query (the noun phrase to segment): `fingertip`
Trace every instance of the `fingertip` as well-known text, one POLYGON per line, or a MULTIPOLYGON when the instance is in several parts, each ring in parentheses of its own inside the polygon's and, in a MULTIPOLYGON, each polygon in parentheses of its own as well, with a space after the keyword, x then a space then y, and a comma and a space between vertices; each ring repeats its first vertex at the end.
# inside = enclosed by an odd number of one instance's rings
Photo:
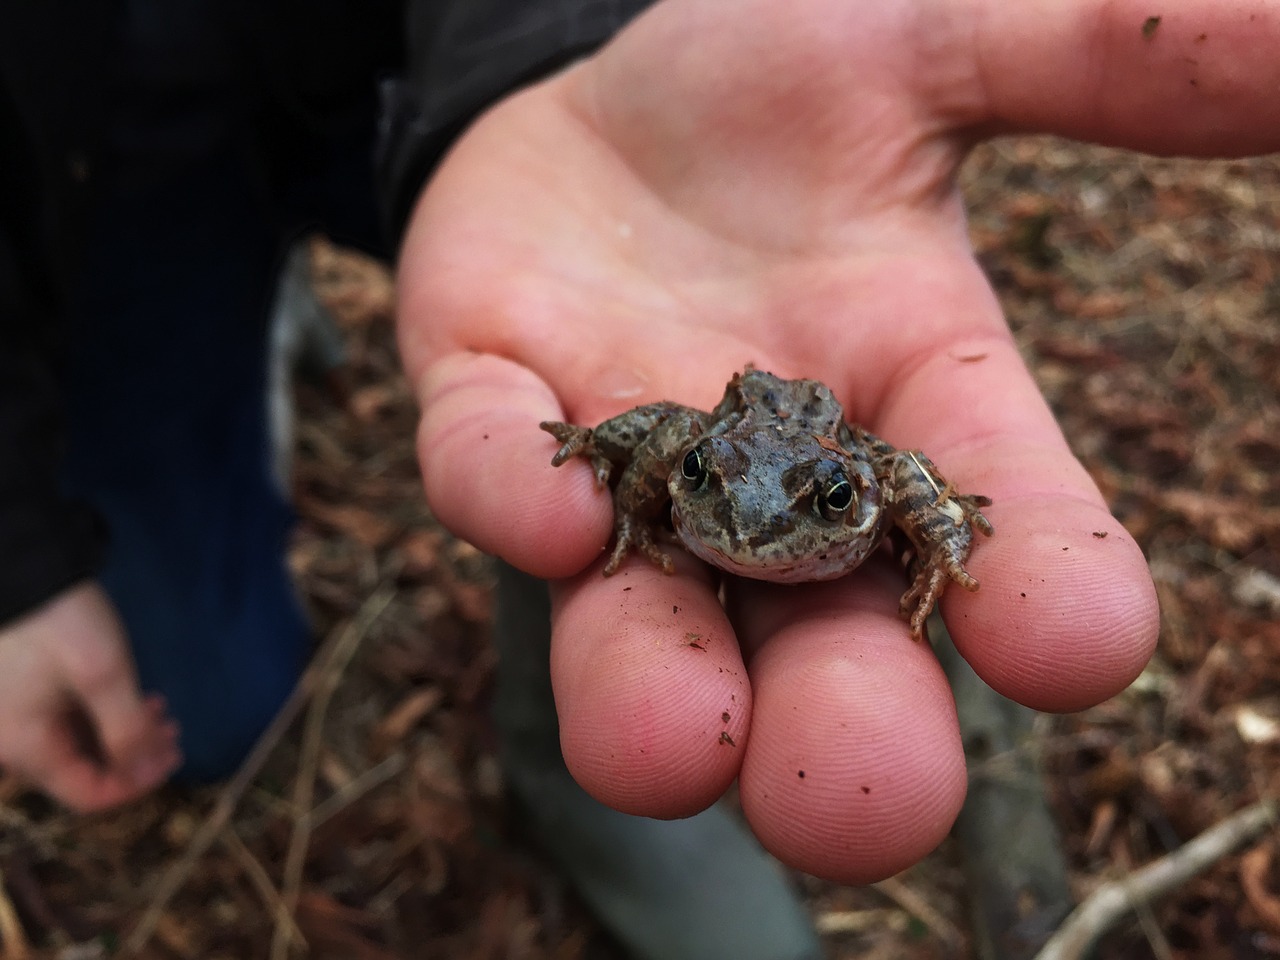
POLYGON ((183 756, 176 743, 176 730, 174 742, 159 744, 145 755, 136 759, 127 771, 128 779, 140 794, 155 789, 167 781, 182 766, 183 756))
POLYGON ((975 595, 950 589, 942 603, 956 646, 982 678, 1003 695, 1036 709, 1057 712, 1084 709, 1119 693, 1138 676, 1154 651, 1159 629, 1158 601, 1145 559, 1135 541, 1103 506, 1054 496, 1038 496, 998 504, 989 511, 998 534, 977 548, 969 566, 982 585, 975 595))
POLYGON ((597 490, 587 462, 571 462, 558 469, 550 465, 557 446, 553 438, 538 428, 539 422, 564 416, 552 389, 530 369, 490 354, 456 353, 431 365, 417 388, 423 412, 418 435, 418 449, 427 499, 438 519, 460 537, 520 569, 543 578, 558 579, 574 575, 598 557, 607 542, 612 526, 612 503, 607 491, 597 490))
POLYGON ((50 731, 42 738, 42 746, 34 763, 26 766, 20 773, 43 792, 72 811, 83 814, 99 812, 119 806, 145 794, 151 788, 137 785, 131 777, 110 765, 102 766, 95 760, 85 756, 65 737, 50 731))
POLYGON ((574 777, 595 799, 624 812, 663 819, 691 816, 720 798, 737 774, 751 721, 751 691, 734 636, 712 588, 694 563, 679 560, 677 574, 668 576, 641 561, 632 561, 607 581, 593 571, 555 590, 551 668, 565 761, 574 777))
MULTIPOLYGON (((965 765, 954 705, 941 670, 927 645, 913 643, 880 589, 859 585, 827 607, 822 601, 805 600, 810 616, 782 629, 763 646, 751 663, 755 700, 752 732, 739 781, 743 809, 763 845, 789 866, 842 883, 863 884, 890 876, 925 856, 945 837, 961 807, 966 789, 965 765)), ((826 585, 808 596, 830 595, 826 585)))
POLYGON ((1154 588, 1139 548, 1109 513, 1094 482, 1068 447, 1044 399, 1011 342, 1005 336, 978 347, 950 340, 914 369, 897 388, 885 411, 890 439, 900 435, 920 444, 963 493, 988 495, 995 502, 982 511, 995 526, 994 536, 977 536, 965 566, 982 584, 975 594, 951 585, 940 602, 957 647, 983 679, 1004 695, 1037 709, 1064 711, 1090 706, 1122 690, 1142 669, 1154 648, 1159 623, 1154 588))

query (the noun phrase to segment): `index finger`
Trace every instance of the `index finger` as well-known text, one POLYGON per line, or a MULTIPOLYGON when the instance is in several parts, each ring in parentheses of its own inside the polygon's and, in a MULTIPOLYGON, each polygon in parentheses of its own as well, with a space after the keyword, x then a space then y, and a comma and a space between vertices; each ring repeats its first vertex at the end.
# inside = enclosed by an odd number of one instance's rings
POLYGON ((489 354, 456 353, 431 364, 417 388, 423 412, 418 434, 418 451, 427 497, 438 519, 457 535, 518 568, 547 580, 575 575, 601 553, 612 528, 611 500, 607 493, 596 489, 586 461, 572 461, 559 470, 550 465, 557 443, 537 427, 539 421, 561 419, 564 414, 554 392, 534 372, 515 362, 489 354))

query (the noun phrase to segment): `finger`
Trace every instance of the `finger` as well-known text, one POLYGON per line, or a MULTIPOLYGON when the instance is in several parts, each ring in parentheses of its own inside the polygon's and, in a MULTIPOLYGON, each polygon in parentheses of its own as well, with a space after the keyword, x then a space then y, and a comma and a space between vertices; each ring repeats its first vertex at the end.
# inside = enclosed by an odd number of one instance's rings
POLYGON ((687 817, 713 804, 737 775, 751 719, 751 691, 734 635, 703 567, 685 556, 673 554, 678 573, 666 576, 646 561, 632 558, 615 576, 603 579, 595 568, 553 589, 552 681, 558 710, 564 759, 576 780, 597 799, 623 812, 659 818, 687 817))
POLYGON ((967 778, 954 704, 944 674, 927 644, 913 643, 896 610, 902 581, 891 565, 873 562, 847 580, 787 588, 742 581, 735 585, 730 605, 745 642, 758 651, 749 659, 754 698, 752 725, 739 781, 743 810, 764 846, 790 866, 840 882, 862 884, 892 875, 920 859, 944 839, 963 802, 967 778))
POLYGON ((609 492, 596 489, 589 463, 574 459, 558 470, 550 465, 558 444, 537 426, 540 421, 561 419, 564 415, 552 390, 531 371, 513 362, 490 355, 458 353, 431 365, 419 386, 423 414, 417 441, 427 498, 439 520, 459 536, 531 574, 553 580, 577 573, 600 554, 613 527, 609 492))
POLYGON ((1202 0, 1158 7, 1136 0, 1094 0, 1066 4, 1049 0, 1012 4, 991 0, 976 5, 978 14, 967 24, 977 72, 984 97, 976 112, 975 121, 1007 128, 1057 134, 1154 152, 1219 156, 1280 150, 1280 99, 1275 96, 1280 70, 1275 51, 1280 45, 1280 4, 1270 0, 1239 4, 1202 0))
POLYGON ((78 752, 91 762, 98 763, 104 772, 142 791, 155 788, 177 769, 181 759, 176 746, 177 728, 163 713, 163 698, 143 697, 130 659, 121 641, 77 645, 63 657, 67 692, 83 713, 95 743, 81 745, 78 752))
POLYGON ((22 751, 24 762, 16 771, 44 792, 68 808, 81 813, 100 811, 124 804, 139 798, 156 785, 138 783, 128 771, 102 765, 85 754, 68 728, 43 724, 29 731, 29 748, 22 751))
POLYGON ((945 336, 923 361, 899 364, 896 389, 888 393, 876 421, 891 443, 925 450, 960 492, 986 494, 995 502, 984 511, 996 528, 993 538, 977 537, 967 567, 982 586, 971 594, 952 586, 941 603, 957 647, 982 677, 1004 695, 1041 710, 1076 710, 1113 696, 1134 679, 1151 656, 1158 632, 1158 609, 1153 585, 1141 551, 1110 513, 1095 485, 1070 451, 1042 397, 1010 341, 992 339, 974 347, 945 336))

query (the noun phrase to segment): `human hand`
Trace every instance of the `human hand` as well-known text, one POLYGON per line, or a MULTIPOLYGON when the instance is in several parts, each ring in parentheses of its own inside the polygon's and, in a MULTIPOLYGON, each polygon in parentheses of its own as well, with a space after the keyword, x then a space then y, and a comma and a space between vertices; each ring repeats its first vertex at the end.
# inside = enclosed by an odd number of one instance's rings
POLYGON ((1021 360, 969 245, 954 176, 968 146, 985 133, 1041 130, 1159 152, 1242 153, 1280 148, 1280 103, 1274 97, 1280 5, 1185 2, 1151 28, 1149 7, 1132 2, 1002 3, 997 0, 902 2, 664 0, 586 63, 497 105, 458 142, 419 202, 401 253, 401 352, 424 411, 419 440, 427 496, 438 517, 459 535, 554 584, 552 669, 567 765, 594 796, 627 812, 673 818, 701 810, 738 777, 743 810, 762 843, 789 865, 853 883, 889 875, 918 859, 946 834, 964 797, 965 769, 953 702, 937 661, 896 616, 901 575, 872 563, 843 581, 789 588, 732 582, 722 609, 715 576, 683 555, 670 578, 635 557, 611 580, 598 575, 612 512, 584 465, 550 468, 555 443, 535 426, 542 419, 591 425, 639 403, 666 398, 709 409, 731 374, 749 362, 785 377, 816 377, 833 388, 849 415, 899 447, 924 449, 960 490, 991 495, 995 537, 977 544, 967 566, 983 585, 975 595, 951 588, 942 605, 958 649, 997 691, 1040 710, 1077 710, 1118 692, 1141 670, 1155 643, 1159 614, 1145 562, 1069 449, 1021 360))
POLYGON ((161 784, 180 764, 176 724, 167 718, 162 698, 140 695, 122 626, 109 600, 97 584, 87 583, 74 586, 20 619, 0 627, 0 767, 14 773, 74 810, 85 812, 103 809, 135 799, 161 784))

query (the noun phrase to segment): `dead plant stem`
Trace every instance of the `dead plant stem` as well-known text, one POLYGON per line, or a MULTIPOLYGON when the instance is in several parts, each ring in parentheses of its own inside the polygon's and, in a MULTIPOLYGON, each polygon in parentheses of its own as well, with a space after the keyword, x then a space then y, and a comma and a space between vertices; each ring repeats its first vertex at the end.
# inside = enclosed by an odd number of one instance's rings
POLYGON ((1170 891, 1253 839, 1277 821, 1277 803, 1268 799, 1240 811, 1205 831, 1178 849, 1119 880, 1102 885, 1071 913, 1059 929, 1037 955, 1035 960, 1079 960, 1088 955, 1099 938, 1127 913, 1170 891))
POLYGON ((292 801, 295 818, 285 859, 281 896, 283 910, 277 916, 270 952, 271 960, 286 960, 292 940, 293 916, 299 900, 306 858, 311 838, 316 777, 324 738, 324 725, 332 699, 350 662, 374 623, 394 597, 394 587, 387 585, 380 588, 370 595, 344 630, 340 631, 327 660, 321 666, 305 723, 298 772, 293 784, 292 801))

